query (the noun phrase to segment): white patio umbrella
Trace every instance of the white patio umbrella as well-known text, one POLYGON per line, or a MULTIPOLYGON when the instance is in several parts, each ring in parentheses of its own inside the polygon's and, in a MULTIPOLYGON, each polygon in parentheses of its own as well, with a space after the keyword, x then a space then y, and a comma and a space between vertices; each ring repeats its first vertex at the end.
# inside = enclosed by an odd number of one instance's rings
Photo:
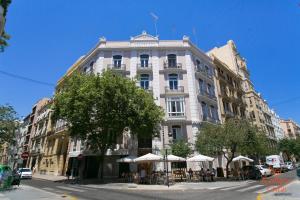
POLYGON ((236 161, 244 161, 253 162, 253 160, 247 157, 242 156, 238 156, 234 158, 233 159, 234 163, 236 161))
POLYGON ((214 159, 214 158, 207 156, 199 154, 200 155, 197 155, 187 159, 186 161, 191 162, 202 162, 213 161, 214 159))
POLYGON ((130 155, 119 159, 117 159, 117 162, 126 163, 133 163, 135 158, 136 158, 136 156, 132 156, 130 155))
POLYGON ((162 161, 164 160, 162 156, 157 155, 150 153, 147 154, 142 156, 135 159, 134 158, 134 162, 157 162, 162 161))
POLYGON ((168 155, 167 158, 168 162, 182 162, 186 161, 186 159, 178 156, 172 155, 168 155))

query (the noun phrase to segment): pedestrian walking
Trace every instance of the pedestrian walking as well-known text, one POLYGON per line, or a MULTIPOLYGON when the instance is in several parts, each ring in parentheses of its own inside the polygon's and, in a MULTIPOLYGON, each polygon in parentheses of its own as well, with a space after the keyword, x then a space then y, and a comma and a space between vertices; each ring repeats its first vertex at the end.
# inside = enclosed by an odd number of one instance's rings
POLYGON ((66 172, 67 179, 69 180, 71 173, 71 171, 69 167, 66 172))

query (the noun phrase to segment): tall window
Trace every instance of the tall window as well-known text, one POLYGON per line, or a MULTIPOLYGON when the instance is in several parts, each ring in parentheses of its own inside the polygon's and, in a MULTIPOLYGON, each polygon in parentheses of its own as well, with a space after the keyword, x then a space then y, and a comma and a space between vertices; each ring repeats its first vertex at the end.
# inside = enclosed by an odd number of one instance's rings
POLYGON ((176 68, 177 67, 176 64, 177 66, 176 55, 174 54, 169 54, 168 57, 168 67, 172 67, 176 68))
POLYGON ((200 93, 203 94, 204 94, 205 90, 205 85, 203 80, 201 79, 199 79, 199 85, 200 93))
POLYGON ((167 98, 167 104, 168 112, 168 116, 184 116, 185 111, 184 106, 184 98, 182 97, 169 97, 171 98, 167 98))
POLYGON ((143 54, 144 55, 140 55, 141 68, 142 67, 148 67, 149 63, 149 55, 143 54))
POLYGON ((174 140, 178 140, 182 138, 182 135, 181 126, 175 125, 176 126, 172 126, 172 131, 171 129, 172 133, 172 136, 174 140))
POLYGON ((217 110, 214 106, 210 106, 211 115, 212 119, 217 120, 218 120, 217 110))
POLYGON ((208 118, 208 108, 206 103, 204 102, 202 102, 201 105, 202 106, 203 118, 204 120, 208 118))
POLYGON ((201 70, 201 62, 198 60, 196 60, 196 66, 197 70, 201 70))
POLYGON ((121 68, 122 58, 122 56, 120 55, 114 55, 113 58, 113 64, 115 68, 121 68))
POLYGON ((149 75, 147 74, 141 74, 140 81, 140 87, 144 89, 149 89, 149 75))
POLYGON ((178 75, 176 74, 169 74, 169 84, 170 90, 177 90, 178 88, 178 75))

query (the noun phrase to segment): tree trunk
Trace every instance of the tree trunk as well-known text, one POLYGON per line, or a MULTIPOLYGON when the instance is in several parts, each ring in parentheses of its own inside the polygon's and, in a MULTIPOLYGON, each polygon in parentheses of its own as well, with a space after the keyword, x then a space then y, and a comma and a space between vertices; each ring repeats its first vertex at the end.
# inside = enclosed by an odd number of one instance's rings
POLYGON ((229 164, 232 162, 228 160, 227 159, 226 170, 226 176, 227 180, 229 177, 229 164))
POLYGON ((98 172, 98 179, 99 177, 102 181, 103 178, 104 166, 104 160, 105 152, 103 152, 103 154, 101 150, 100 159, 100 160, 98 172))

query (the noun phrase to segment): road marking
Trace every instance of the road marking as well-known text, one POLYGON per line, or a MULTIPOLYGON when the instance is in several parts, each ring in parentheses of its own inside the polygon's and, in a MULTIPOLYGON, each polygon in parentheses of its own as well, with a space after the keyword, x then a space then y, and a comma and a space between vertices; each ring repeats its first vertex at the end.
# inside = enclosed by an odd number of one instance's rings
POLYGON ((269 186, 265 188, 258 191, 255 192, 258 193, 258 194, 268 192, 278 187, 278 185, 272 185, 274 186, 269 186))
POLYGON ((249 185, 247 184, 243 184, 245 185, 240 185, 228 187, 222 189, 220 189, 224 191, 231 190, 244 187, 249 185))
POLYGON ((222 188, 224 187, 210 187, 206 189, 213 190, 222 188))
POLYGON ((55 186, 58 188, 72 191, 79 192, 85 192, 85 190, 77 189, 68 187, 60 186, 55 186))
POLYGON ((246 191, 260 187, 264 187, 264 185, 256 185, 242 189, 236 191, 242 192, 246 191))
POLYGON ((258 181, 253 180, 249 180, 245 182, 247 183, 251 184, 249 183, 254 183, 258 181))
POLYGON ((82 189, 93 190, 93 191, 97 190, 97 189, 86 186, 80 185, 81 186, 73 185, 68 185, 68 187, 70 187, 78 189, 82 189))
POLYGON ((53 191, 54 189, 53 188, 45 187, 40 189, 49 190, 53 191))

